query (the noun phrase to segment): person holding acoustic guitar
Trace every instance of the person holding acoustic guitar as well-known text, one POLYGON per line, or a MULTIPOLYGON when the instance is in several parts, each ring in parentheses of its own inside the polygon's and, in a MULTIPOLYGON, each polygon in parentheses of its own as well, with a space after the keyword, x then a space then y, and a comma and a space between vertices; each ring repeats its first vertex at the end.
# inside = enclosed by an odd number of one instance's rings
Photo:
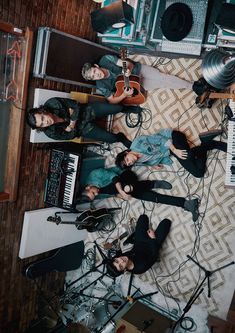
POLYGON ((134 198, 155 203, 159 203, 183 208, 184 210, 192 213, 193 222, 197 220, 199 216, 198 208, 199 204, 198 199, 189 199, 157 193, 155 190, 159 188, 169 190, 173 187, 169 182, 162 180, 139 180, 137 175, 133 171, 129 170, 124 171, 116 167, 110 168, 100 168, 92 170, 89 174, 86 180, 86 186, 77 202, 87 202, 112 196, 116 196, 124 200, 128 200, 134 198))
POLYGON ((145 102, 146 98, 146 93, 142 90, 141 85, 146 91, 159 88, 180 89, 193 89, 197 95, 201 95, 207 88, 206 81, 202 78, 193 83, 179 78, 173 75, 162 73, 156 68, 126 59, 125 55, 122 54, 122 60, 115 55, 104 55, 100 60, 98 64, 85 63, 82 69, 82 75, 87 80, 92 80, 96 81, 96 87, 107 99, 110 103, 115 104, 121 103, 124 104, 141 104, 145 102))
POLYGON ((107 273, 112 276, 116 277, 122 274, 126 271, 128 271, 134 274, 143 274, 154 265, 158 258, 159 252, 166 238, 169 233, 172 222, 168 219, 162 220, 155 231, 149 227, 149 219, 147 215, 144 214, 139 216, 134 233, 129 241, 133 244, 133 248, 129 251, 124 253, 118 252, 116 254, 113 258, 106 260, 107 273))

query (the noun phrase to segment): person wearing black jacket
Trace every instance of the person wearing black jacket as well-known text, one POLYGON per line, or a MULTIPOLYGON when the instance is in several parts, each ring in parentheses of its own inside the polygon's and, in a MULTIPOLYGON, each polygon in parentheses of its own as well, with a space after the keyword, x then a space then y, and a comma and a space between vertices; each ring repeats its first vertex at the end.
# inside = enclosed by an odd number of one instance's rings
POLYGON ((134 274, 140 274, 144 273, 152 267, 158 258, 159 251, 169 232, 172 223, 169 219, 165 219, 161 221, 155 231, 149 227, 149 220, 147 215, 143 214, 139 218, 137 222, 135 231, 133 237, 133 248, 129 251, 125 253, 118 254, 107 262, 107 273, 112 276, 116 277, 122 274, 126 271, 128 271, 134 274))
POLYGON ((95 120, 110 115, 114 115, 120 112, 127 113, 141 113, 142 108, 138 106, 131 106, 111 105, 107 103, 99 103, 101 102, 82 104, 78 103, 74 100, 67 98, 54 97, 46 101, 44 105, 37 108, 33 108, 28 111, 26 117, 27 122, 30 127, 44 132, 49 137, 55 140, 70 140, 74 138, 82 136, 87 138, 110 143, 118 142, 122 142, 126 147, 130 147, 131 141, 127 139, 125 135, 120 132, 116 134, 107 131, 97 125, 95 120))

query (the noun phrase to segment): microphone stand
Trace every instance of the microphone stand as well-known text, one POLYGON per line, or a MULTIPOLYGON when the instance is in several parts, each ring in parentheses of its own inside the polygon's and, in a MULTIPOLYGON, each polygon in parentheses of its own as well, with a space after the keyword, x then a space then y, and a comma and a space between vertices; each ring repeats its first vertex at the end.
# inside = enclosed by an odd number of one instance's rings
POLYGON ((158 293, 158 291, 153 292, 145 294, 142 295, 134 298, 131 295, 131 289, 133 281, 134 275, 134 274, 132 271, 130 276, 128 289, 126 299, 132 303, 135 301, 139 300, 140 299, 146 298, 150 296, 154 295, 158 293))
POLYGON ((67 290, 68 289, 76 283, 78 282, 91 273, 96 271, 100 273, 101 275, 96 279, 87 285, 82 289, 77 292, 74 292, 72 297, 69 297, 73 300, 75 300, 77 296, 82 296, 90 298, 93 298, 101 300, 107 300, 103 297, 98 297, 91 295, 84 294, 84 291, 90 287, 91 285, 95 284, 105 276, 108 275, 104 272, 105 270, 105 265, 108 258, 102 251, 99 246, 95 240, 95 249, 97 248, 100 253, 102 258, 102 262, 98 265, 95 266, 78 278, 70 283, 71 284, 66 285, 67 290), (101 271, 98 269, 102 267, 103 265, 103 270, 101 271))
POLYGON ((208 298, 211 298, 210 278, 214 273, 223 269, 231 265, 235 264, 235 262, 233 261, 223 266, 211 271, 207 270, 196 261, 191 256, 187 255, 187 258, 191 260, 200 268, 205 272, 205 276, 201 282, 195 290, 187 303, 180 318, 176 321, 173 327, 171 332, 173 333, 178 325, 180 325, 184 318, 186 313, 188 312, 193 304, 196 300, 201 294, 204 290, 202 287, 205 281, 207 280, 208 292, 208 298))

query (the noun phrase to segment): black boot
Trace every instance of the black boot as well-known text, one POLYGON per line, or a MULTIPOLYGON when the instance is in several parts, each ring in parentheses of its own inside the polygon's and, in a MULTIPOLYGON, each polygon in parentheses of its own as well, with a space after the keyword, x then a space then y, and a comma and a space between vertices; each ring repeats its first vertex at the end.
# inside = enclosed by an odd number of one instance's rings
POLYGON ((210 89, 210 86, 202 76, 201 78, 193 83, 192 90, 199 96, 200 96, 205 92, 210 89))
POLYGON ((153 183, 153 188, 169 189, 172 189, 172 185, 168 182, 164 180, 154 180, 153 183))
POLYGON ((187 200, 186 198, 184 205, 184 209, 187 211, 188 211, 192 213, 193 220, 194 222, 198 220, 199 216, 199 212, 198 207, 199 209, 199 203, 198 199, 191 199, 187 200))
POLYGON ((116 134, 117 140, 118 141, 124 143, 122 144, 128 148, 130 148, 130 147, 132 143, 130 140, 128 140, 124 133, 120 132, 116 134))
POLYGON ((212 140, 217 136, 222 134, 223 132, 223 130, 208 130, 210 131, 203 132, 199 134, 199 139, 200 137, 201 142, 207 142, 212 140))

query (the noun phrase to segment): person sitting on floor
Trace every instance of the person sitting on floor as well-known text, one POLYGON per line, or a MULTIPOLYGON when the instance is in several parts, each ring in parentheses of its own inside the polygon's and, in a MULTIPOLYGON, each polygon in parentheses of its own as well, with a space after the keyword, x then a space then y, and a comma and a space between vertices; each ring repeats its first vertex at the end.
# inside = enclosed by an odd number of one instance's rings
POLYGON ((223 142, 213 140, 217 135, 222 134, 222 130, 214 130, 200 134, 199 136, 201 140, 201 145, 190 148, 185 133, 171 129, 163 129, 152 135, 145 135, 137 137, 132 143, 130 149, 119 153, 116 158, 116 164, 118 167, 125 168, 130 167, 134 165, 155 166, 156 169, 161 169, 165 165, 170 165, 173 163, 170 157, 174 156, 185 169, 195 177, 200 178, 204 176, 206 170, 207 154, 209 150, 217 149, 226 152, 227 150, 227 144, 223 142))
POLYGON ((159 188, 171 190, 172 186, 169 182, 162 180, 139 180, 137 175, 133 171, 129 170, 124 171, 116 167, 112 168, 100 168, 92 170, 88 176, 86 182, 85 190, 81 194, 80 201, 92 201, 95 199, 100 199, 111 196, 116 196, 124 200, 128 200, 134 198, 151 202, 158 203, 180 207, 192 213, 193 221, 197 220, 199 216, 198 208, 199 204, 198 199, 186 199, 182 197, 171 196, 158 193, 153 190, 159 188))
POLYGON ((130 251, 123 253, 117 253, 113 258, 106 260, 107 273, 112 276, 116 277, 122 274, 126 271, 136 274, 143 274, 153 266, 157 260, 159 255, 159 251, 161 248, 166 238, 169 233, 172 222, 168 219, 162 220, 155 231, 149 227, 149 220, 147 215, 143 214, 139 218, 137 222, 136 227, 134 234, 131 238, 133 238, 129 241, 133 243, 133 247, 130 251))
POLYGON ((120 112, 129 113, 141 113, 142 108, 138 106, 133 106, 111 105, 107 103, 95 103, 81 104, 72 99, 55 97, 48 100, 43 106, 29 110, 26 116, 27 124, 33 129, 37 129, 42 131, 49 137, 56 140, 69 140, 78 137, 83 136, 87 138, 110 143, 118 142, 122 142, 126 147, 130 147, 131 141, 128 140, 122 132, 116 134, 109 132, 98 126, 95 122, 96 119, 104 117, 108 115, 113 115, 120 112))
MULTIPOLYGON (((115 90, 115 83, 118 75, 122 74, 123 69, 122 66, 122 60, 114 55, 104 55, 100 60, 98 65, 96 64, 85 63, 82 69, 82 74, 85 79, 96 81, 96 87, 107 99, 110 103, 115 104, 120 103, 127 97, 133 95, 133 89, 126 88, 120 96, 114 96, 115 90)), ((127 60, 127 71, 124 75, 129 76, 132 74, 140 77, 140 83, 145 90, 147 91, 160 88, 179 89, 192 89, 198 95, 203 94, 208 88, 206 81, 202 78, 194 82, 190 82, 169 74, 161 73, 157 68, 129 60, 127 60)))

